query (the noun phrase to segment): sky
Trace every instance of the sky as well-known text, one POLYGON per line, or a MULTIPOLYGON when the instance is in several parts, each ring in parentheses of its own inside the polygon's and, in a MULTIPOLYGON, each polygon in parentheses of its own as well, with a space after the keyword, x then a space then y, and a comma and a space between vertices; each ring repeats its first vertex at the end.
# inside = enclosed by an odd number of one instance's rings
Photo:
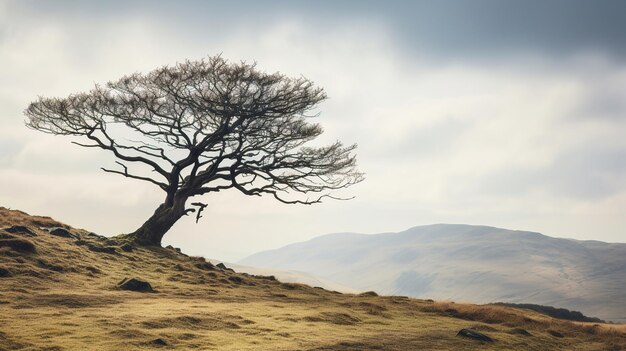
POLYGON ((550 236, 626 243, 626 1, 511 1, 507 0, 447 1, 103 1, 0 1, 0 205, 51 217, 107 236, 132 231, 141 225, 165 197, 155 186, 99 171, 102 166, 113 166, 115 159, 104 151, 80 148, 64 137, 48 135, 25 128, 23 110, 39 96, 63 97, 134 72, 147 72, 159 66, 220 54, 230 61, 256 61, 260 70, 307 78, 324 88, 330 99, 320 104, 318 121, 326 130, 320 141, 358 143, 358 168, 366 174, 366 180, 340 194, 356 197, 349 201, 330 201, 312 206, 284 205, 270 198, 247 197, 233 190, 202 198, 208 205, 199 224, 190 217, 181 219, 163 240, 189 253, 233 262, 255 252, 334 232, 378 233, 400 231, 413 226, 437 223, 466 223, 540 232, 550 236))

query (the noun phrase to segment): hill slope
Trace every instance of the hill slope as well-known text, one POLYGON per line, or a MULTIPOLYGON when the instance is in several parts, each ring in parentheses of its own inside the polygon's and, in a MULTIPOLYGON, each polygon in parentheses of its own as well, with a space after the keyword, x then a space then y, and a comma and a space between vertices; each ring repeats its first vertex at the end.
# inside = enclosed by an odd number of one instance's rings
POLYGON ((374 290, 380 293, 409 295, 414 297, 468 301, 480 303, 497 302, 531 303, 556 306, 581 311, 585 314, 607 320, 626 321, 626 244, 609 243, 552 238, 538 233, 508 230, 482 226, 440 224, 412 228, 403 232, 368 235, 347 233, 326 235, 308 241, 253 255, 241 261, 242 264, 307 272, 359 290, 374 290))
POLYGON ((622 350, 626 345, 626 334, 622 326, 581 324, 556 320, 537 313, 505 307, 443 303, 399 297, 341 294, 297 284, 285 284, 268 277, 246 275, 219 268, 198 257, 189 257, 172 248, 140 248, 75 229, 45 217, 33 217, 21 212, 0 208, 0 269, 0 350, 150 350, 159 348, 179 350, 412 350, 419 349, 456 350, 622 350), (150 283, 155 292, 121 291, 116 285, 125 278, 139 278, 150 283), (472 328, 489 336, 493 342, 483 342, 455 335, 463 328, 472 328))
POLYGON ((237 272, 257 275, 274 276, 276 279, 286 283, 298 283, 314 287, 324 288, 323 289, 345 293, 359 293, 360 291, 345 286, 329 280, 318 277, 308 273, 290 270, 270 269, 248 266, 219 261, 220 260, 206 259, 213 264, 223 263, 237 272))

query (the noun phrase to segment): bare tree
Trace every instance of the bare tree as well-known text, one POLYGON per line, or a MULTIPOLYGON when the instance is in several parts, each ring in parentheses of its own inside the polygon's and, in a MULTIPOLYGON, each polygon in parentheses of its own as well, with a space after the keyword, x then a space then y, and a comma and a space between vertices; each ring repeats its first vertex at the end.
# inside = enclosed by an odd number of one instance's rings
POLYGON ((308 147, 304 144, 318 137, 323 131, 319 125, 308 121, 311 112, 327 95, 305 78, 289 78, 279 73, 267 74, 256 69, 255 64, 231 63, 218 56, 159 68, 147 74, 136 73, 95 88, 86 93, 73 94, 65 98, 40 98, 25 109, 28 127, 51 134, 80 137, 80 141, 73 141, 76 145, 107 150, 116 157, 119 168, 102 168, 103 171, 151 183, 166 192, 165 200, 148 220, 130 235, 136 243, 148 245, 160 245, 162 237, 184 215, 195 212, 197 221, 206 205, 200 202, 191 203, 198 209, 187 206, 187 200, 192 197, 233 188, 245 194, 258 196, 268 194, 286 204, 314 204, 332 196, 332 191, 360 182, 364 177, 355 168, 354 145, 345 146, 339 141, 323 147, 308 147))

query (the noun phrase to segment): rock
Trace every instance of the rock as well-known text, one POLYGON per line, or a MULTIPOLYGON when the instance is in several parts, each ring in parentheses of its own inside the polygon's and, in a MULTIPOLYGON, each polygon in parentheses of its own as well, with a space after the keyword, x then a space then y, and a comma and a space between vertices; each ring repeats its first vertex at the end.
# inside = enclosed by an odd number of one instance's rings
POLYGON ((32 253, 36 251, 35 249, 35 245, 29 241, 22 239, 17 238, 13 239, 0 239, 0 247, 9 247, 15 251, 26 252, 32 253))
POLYGON ((9 233, 16 234, 24 234, 30 236, 37 236, 30 228, 23 226, 14 226, 10 227, 1 229, 9 233))
POLYGON ((8 269, 1 267, 0 268, 0 278, 9 277, 13 276, 12 275, 12 274, 8 269))
POLYGON ((214 266, 222 270, 230 271, 234 272, 234 270, 230 268, 229 268, 222 263, 221 262, 214 266))
POLYGON ((526 330, 521 328, 513 328, 512 330, 511 328, 510 334, 514 334, 526 336, 531 336, 533 335, 526 330))
POLYGON ((167 344, 168 343, 164 340, 160 338, 159 338, 152 340, 148 343, 150 344, 160 346, 166 346, 167 344))
POLYGON ((151 286, 148 282, 135 278, 125 278, 118 284, 118 288, 123 290, 127 290, 141 292, 154 292, 151 286))
POLYGON ((201 262, 194 264, 195 267, 202 270, 213 270, 216 268, 211 263, 207 262, 201 262))
POLYGON ((375 297, 379 295, 376 292, 372 291, 368 291, 366 292, 360 293, 359 296, 364 296, 375 297))
POLYGON ((134 248, 133 247, 131 244, 122 244, 124 245, 120 246, 121 249, 126 252, 132 252, 134 248))
POLYGON ((49 228, 48 230, 51 235, 60 236, 58 237, 72 238, 73 236, 69 231, 63 228, 59 227, 52 227, 54 228, 49 228))
POLYGON ((228 280, 236 284, 242 284, 244 282, 242 278, 238 276, 232 276, 228 277, 228 280))
POLYGON ((111 254, 116 254, 116 248, 111 246, 107 246, 103 247, 104 246, 99 246, 91 244, 87 244, 87 248, 91 251, 95 252, 111 254))
POLYGON ((474 330, 468 329, 461 329, 457 334, 457 336, 459 336, 473 339, 485 342, 493 342, 493 339, 486 335, 474 330))
POLYGON ((547 330, 548 333, 553 336, 559 338, 563 338, 564 336, 564 335, 557 331, 553 330, 547 330))

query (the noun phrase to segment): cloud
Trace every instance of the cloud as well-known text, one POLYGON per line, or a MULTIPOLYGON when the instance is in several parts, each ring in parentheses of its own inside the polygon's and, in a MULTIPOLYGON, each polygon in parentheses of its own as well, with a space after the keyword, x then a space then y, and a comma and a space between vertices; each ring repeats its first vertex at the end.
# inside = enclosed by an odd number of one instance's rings
POLYGON ((534 192, 542 192, 567 199, 592 201, 612 196, 621 192, 626 192, 626 185, 623 181, 626 177, 626 152, 623 148, 615 149, 592 149, 592 145, 581 149, 565 150, 544 167, 532 168, 513 167, 508 169, 504 169, 482 178, 474 195, 483 194, 500 197, 507 195, 513 197, 534 192))
MULTIPOLYGON (((622 64, 618 69, 613 68, 610 72, 600 72, 601 68, 593 69, 593 75, 583 83, 586 85, 580 87, 581 93, 578 101, 571 106, 572 109, 569 118, 577 118, 587 120, 597 120, 600 122, 617 123, 626 121, 626 72, 622 64)), ((603 66, 606 68, 615 66, 603 66)))

